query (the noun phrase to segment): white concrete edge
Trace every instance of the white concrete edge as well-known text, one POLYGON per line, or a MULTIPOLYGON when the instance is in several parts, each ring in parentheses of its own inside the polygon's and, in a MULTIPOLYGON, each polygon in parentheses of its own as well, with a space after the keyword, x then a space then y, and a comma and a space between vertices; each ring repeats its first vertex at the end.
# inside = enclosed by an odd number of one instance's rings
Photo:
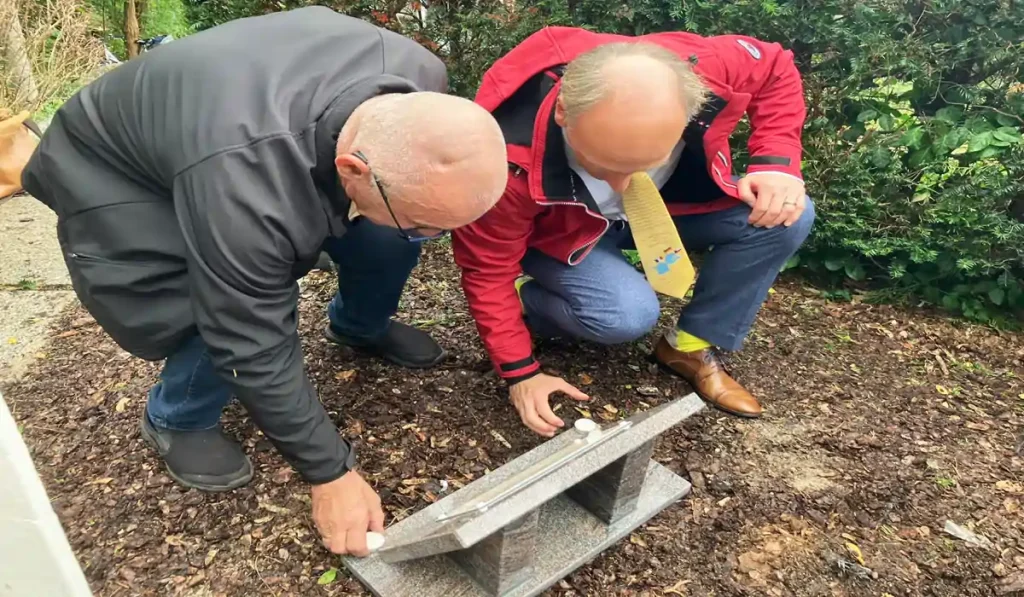
POLYGON ((0 597, 33 597, 45 595, 56 597, 92 597, 92 593, 55 512, 7 404, 0 392, 0 472, 1 493, 0 498, 0 597), (22 544, 28 532, 32 538, 22 544))

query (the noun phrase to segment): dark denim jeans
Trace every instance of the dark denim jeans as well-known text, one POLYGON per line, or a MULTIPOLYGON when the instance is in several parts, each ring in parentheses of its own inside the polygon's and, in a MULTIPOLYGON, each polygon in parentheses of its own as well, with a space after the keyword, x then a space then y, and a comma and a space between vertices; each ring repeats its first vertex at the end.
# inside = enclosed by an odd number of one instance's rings
MULTIPOLYGON (((744 204, 719 212, 673 218, 684 244, 691 251, 709 251, 702 263, 691 299, 680 314, 677 327, 728 351, 740 348, 782 266, 800 247, 811 230, 815 215, 814 206, 808 197, 806 210, 791 227, 758 228, 747 223, 751 209, 744 204)), ((634 247, 628 223, 615 222, 586 258, 575 266, 569 266, 531 249, 522 260, 523 271, 536 280, 522 287, 521 295, 529 326, 537 335, 569 337, 605 344, 630 342, 648 333, 657 323, 660 312, 659 299, 642 273, 625 260, 621 250, 634 247)))
MULTIPOLYGON (((328 306, 330 324, 338 334, 360 339, 372 339, 384 333, 397 309, 400 298, 409 276, 419 259, 421 244, 403 240, 394 228, 376 225, 364 219, 339 238, 328 238, 322 249, 329 254, 338 271, 338 291, 328 306)), ((167 359, 158 382, 149 392, 147 411, 151 421, 158 427, 181 430, 194 430, 211 428, 217 425, 223 408, 232 397, 231 386, 215 371, 201 337, 197 335, 167 359)))

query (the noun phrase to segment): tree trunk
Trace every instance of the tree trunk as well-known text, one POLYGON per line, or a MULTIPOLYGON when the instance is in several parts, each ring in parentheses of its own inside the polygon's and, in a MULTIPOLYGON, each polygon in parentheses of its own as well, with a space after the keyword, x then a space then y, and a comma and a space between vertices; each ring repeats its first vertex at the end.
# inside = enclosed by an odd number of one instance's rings
POLYGON ((128 58, 131 59, 135 57, 139 54, 139 47, 137 42, 140 38, 139 20, 136 9, 136 0, 125 0, 124 35, 124 41, 128 58))
POLYGON ((27 50, 23 31, 21 27, 17 5, 0 12, 0 31, 4 55, 3 59, 10 69, 10 80, 17 103, 27 105, 34 106, 39 98, 39 92, 36 84, 27 50))

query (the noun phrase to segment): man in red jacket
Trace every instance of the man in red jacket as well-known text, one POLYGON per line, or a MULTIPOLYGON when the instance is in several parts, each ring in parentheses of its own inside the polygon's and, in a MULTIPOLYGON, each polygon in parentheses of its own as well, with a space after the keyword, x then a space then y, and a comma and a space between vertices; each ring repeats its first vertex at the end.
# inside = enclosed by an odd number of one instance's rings
POLYGON ((655 327, 660 311, 658 297, 645 275, 627 262, 621 251, 632 247, 635 234, 623 205, 623 194, 638 175, 658 188, 678 235, 687 251, 707 251, 690 299, 674 328, 658 340, 653 357, 665 368, 683 377, 710 404, 737 416, 758 417, 762 409, 758 401, 726 372, 716 351, 739 349, 780 269, 806 239, 814 220, 814 208, 805 193, 800 167, 805 110, 801 78, 788 51, 778 45, 743 36, 704 37, 679 31, 634 38, 552 26, 534 34, 488 69, 475 101, 496 115, 506 139, 510 169, 507 187, 498 204, 481 219, 453 233, 454 250, 472 315, 497 371, 510 385, 510 396, 526 426, 548 437, 564 424, 549 408, 549 394, 559 391, 582 401, 588 397, 564 380, 541 373, 529 335, 570 337, 607 344, 634 341, 655 327), (733 174, 729 137, 744 114, 750 119, 749 164, 742 178, 733 174))

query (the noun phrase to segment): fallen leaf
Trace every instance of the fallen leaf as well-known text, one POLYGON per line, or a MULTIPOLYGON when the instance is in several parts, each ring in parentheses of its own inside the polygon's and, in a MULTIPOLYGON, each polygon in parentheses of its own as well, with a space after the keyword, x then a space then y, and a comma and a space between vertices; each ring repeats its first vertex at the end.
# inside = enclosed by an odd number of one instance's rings
POLYGON ((320 585, 327 585, 332 583, 336 580, 338 573, 338 569, 333 567, 323 573, 318 579, 317 584, 320 585))
POLYGON ((864 566, 865 562, 861 551, 859 547, 854 543, 850 542, 846 542, 845 545, 847 549, 855 558, 860 565, 864 566))
POLYGON ((218 552, 218 549, 210 549, 206 557, 204 562, 207 567, 212 563, 218 552))
POLYGON ((618 410, 615 406, 608 404, 602 407, 604 410, 612 414, 618 414, 618 410))
POLYGON ((942 385, 936 384, 935 388, 938 393, 942 395, 949 395, 951 392, 946 388, 942 385))
POLYGON ((685 589, 687 584, 692 581, 686 580, 681 580, 674 585, 666 588, 662 590, 662 594, 675 594, 681 597, 686 597, 685 589))
POLYGON ((175 546, 182 546, 185 544, 183 539, 181 535, 167 535, 165 538, 165 542, 170 545, 175 546))
POLYGON ((1007 498, 1004 502, 1004 506, 1005 510, 1009 513, 1014 513, 1019 511, 1019 503, 1016 499, 1012 498, 1007 498))
POLYGON ((643 387, 638 387, 636 391, 639 394, 643 396, 660 396, 660 391, 657 387, 645 386, 643 387))
POLYGON ((965 426, 970 429, 978 431, 986 431, 991 428, 988 424, 980 423, 968 422, 965 426))
POLYGON ((103 478, 99 478, 89 483, 92 484, 101 485, 105 485, 111 483, 113 480, 113 478, 107 477, 103 478))
POLYGON ((283 485, 289 482, 293 473, 293 469, 289 466, 279 468, 272 476, 271 479, 275 484, 283 485))
POLYGON ((287 508, 282 507, 266 502, 260 502, 260 507, 276 514, 289 514, 292 512, 287 508))
POLYGON ((123 397, 116 403, 115 407, 115 411, 121 413, 119 412, 124 412, 127 406, 131 402, 131 398, 127 397, 123 397))
POLYGON ((996 588, 997 594, 1009 594, 1021 591, 1024 591, 1024 572, 1019 571, 1005 577, 997 584, 996 588))
POLYGON ((491 430, 491 435, 498 441, 507 448, 510 449, 512 448, 511 444, 496 430, 491 430))
POLYGON ((1020 493, 1024 492, 1024 486, 1023 484, 1007 480, 1002 480, 995 483, 995 488, 998 490, 1013 493, 1020 493))
POLYGON ((592 418, 592 415, 590 411, 586 409, 577 407, 573 407, 584 417, 587 418, 592 418))
POLYGON ((416 486, 421 485, 426 483, 430 480, 426 478, 412 478, 408 479, 404 479, 402 482, 403 485, 408 486, 416 486))
POLYGON ((73 336, 78 335, 80 332, 76 330, 68 330, 57 335, 57 338, 65 338, 73 336))
POLYGON ((630 542, 641 547, 647 547, 647 544, 642 537, 638 535, 632 534, 630 536, 630 542))
POLYGON ((352 380, 355 376, 357 374, 357 370, 345 370, 339 372, 335 374, 335 379, 348 382, 352 380))
POLYGON ((14 345, 18 343, 18 342, 17 338, 13 337, 9 337, 7 341, 9 343, 7 344, 14 345))
POLYGON ((579 377, 580 381, 580 384, 585 386, 593 384, 593 379, 589 375, 585 373, 581 373, 579 377))

